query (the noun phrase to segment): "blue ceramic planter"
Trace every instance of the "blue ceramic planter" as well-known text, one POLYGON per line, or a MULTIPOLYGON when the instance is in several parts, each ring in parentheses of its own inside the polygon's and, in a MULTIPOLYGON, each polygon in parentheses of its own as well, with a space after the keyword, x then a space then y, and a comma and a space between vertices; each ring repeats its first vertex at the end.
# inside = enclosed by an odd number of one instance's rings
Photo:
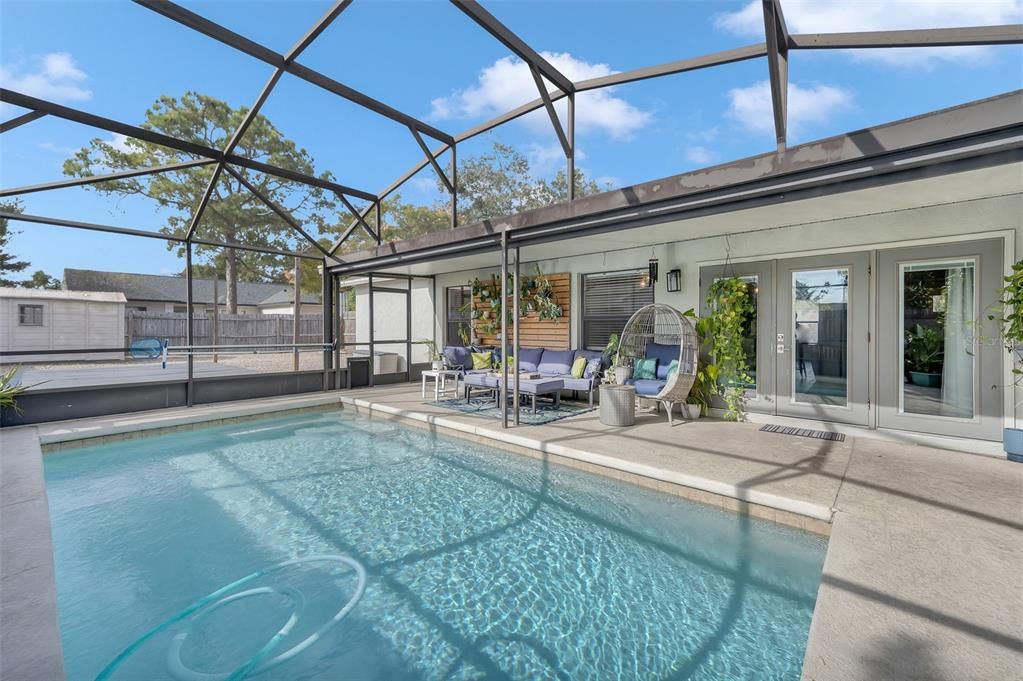
POLYGON ((1017 462, 1023 463, 1023 429, 1019 428, 1005 428, 1003 431, 1003 446, 1009 460, 1017 462))

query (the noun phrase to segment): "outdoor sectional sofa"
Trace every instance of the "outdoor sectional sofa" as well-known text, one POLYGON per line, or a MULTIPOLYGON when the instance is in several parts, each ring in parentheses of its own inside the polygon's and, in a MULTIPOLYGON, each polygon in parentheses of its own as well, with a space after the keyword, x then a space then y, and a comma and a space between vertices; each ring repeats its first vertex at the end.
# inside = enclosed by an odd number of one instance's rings
MULTIPOLYGON (((576 378, 571 375, 572 365, 577 358, 582 357, 588 360, 599 358, 601 362, 601 372, 606 366, 606 361, 601 352, 582 349, 570 350, 560 350, 541 348, 530 348, 520 347, 517 367, 522 371, 539 373, 542 378, 559 379, 564 382, 564 389, 586 394, 590 406, 593 406, 593 397, 600 384, 600 372, 588 377, 576 378)), ((466 375, 489 373, 490 369, 473 369, 473 365, 471 353, 475 351, 492 352, 495 359, 500 360, 500 348, 474 348, 462 346, 447 346, 443 348, 444 361, 449 368, 459 369, 466 375)))

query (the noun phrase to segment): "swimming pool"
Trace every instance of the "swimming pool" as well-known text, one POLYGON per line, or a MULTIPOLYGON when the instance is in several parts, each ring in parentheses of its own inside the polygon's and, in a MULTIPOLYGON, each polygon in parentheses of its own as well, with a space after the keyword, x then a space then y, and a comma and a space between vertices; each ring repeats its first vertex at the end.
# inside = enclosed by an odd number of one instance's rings
POLYGON ((823 538, 594 475, 390 422, 344 412, 310 412, 48 454, 44 460, 52 522, 61 628, 68 678, 155 679, 218 681, 257 674, 259 679, 695 679, 798 679, 826 547, 823 538), (278 567, 201 601, 223 587, 290 558, 340 556, 278 567), (357 567, 366 571, 363 592, 357 567))

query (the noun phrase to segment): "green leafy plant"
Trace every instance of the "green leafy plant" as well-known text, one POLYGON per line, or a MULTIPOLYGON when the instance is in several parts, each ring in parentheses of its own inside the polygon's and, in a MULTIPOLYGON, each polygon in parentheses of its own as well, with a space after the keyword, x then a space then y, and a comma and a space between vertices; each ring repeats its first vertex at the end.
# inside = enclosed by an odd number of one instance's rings
POLYGON ((12 366, 0 375, 0 409, 13 409, 17 414, 21 414, 22 410, 17 403, 17 398, 30 387, 15 381, 20 366, 12 366))
MULTIPOLYGON (((473 309, 470 315, 474 329, 479 335, 492 337, 498 334, 504 323, 514 322, 512 306, 506 306, 501 295, 500 275, 491 275, 489 282, 482 282, 477 278, 470 282, 473 300, 478 298, 481 304, 488 305, 490 310, 473 309)), ((536 265, 534 276, 522 278, 518 291, 520 316, 524 317, 531 313, 535 312, 540 320, 547 321, 551 320, 556 321, 564 316, 564 309, 557 301, 552 284, 536 265)), ((514 277, 509 273, 506 284, 506 290, 514 292, 514 277)), ((467 304, 471 305, 471 299, 467 304)))
POLYGON ((909 371, 921 373, 934 373, 941 368, 944 351, 944 334, 933 327, 926 327, 918 323, 911 329, 905 331, 905 350, 906 366, 909 371))
POLYGON ((699 344, 698 363, 694 383, 687 398, 687 403, 700 406, 701 415, 707 415, 715 397, 719 395, 720 370, 718 366, 709 360, 709 344, 708 340, 712 334, 711 330, 713 321, 711 317, 698 318, 691 307, 682 314, 693 321, 699 344))
POLYGON ((612 385, 616 383, 615 373, 615 369, 618 365, 618 355, 620 344, 620 339, 619 334, 613 333, 608 336, 608 341, 602 353, 603 356, 608 359, 609 365, 604 372, 603 379, 603 383, 607 385, 612 385))
POLYGON ((750 374, 746 349, 746 320, 756 313, 753 291, 755 284, 737 277, 727 277, 714 281, 708 289, 707 304, 710 311, 704 331, 712 347, 714 364, 717 368, 717 389, 725 404, 724 418, 728 420, 741 421, 745 419, 746 386, 754 380, 750 374))

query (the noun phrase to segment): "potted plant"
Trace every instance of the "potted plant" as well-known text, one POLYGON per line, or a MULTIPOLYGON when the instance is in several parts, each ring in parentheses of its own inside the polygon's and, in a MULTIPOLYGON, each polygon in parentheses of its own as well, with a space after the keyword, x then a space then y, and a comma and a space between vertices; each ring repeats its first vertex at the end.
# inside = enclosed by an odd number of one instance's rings
POLYGON ((416 342, 426 345, 429 353, 432 364, 432 370, 439 371, 444 368, 444 361, 443 356, 434 340, 425 338, 417 340, 416 342))
MULTIPOLYGON (((1023 260, 1015 262, 1011 274, 1005 277, 1005 284, 1001 290, 996 311, 988 315, 989 320, 996 321, 1001 325, 1001 340, 1013 363, 1012 373, 1014 377, 1009 389, 1014 391, 1023 385, 1023 260)), ((1018 462, 1023 462, 1023 427, 1004 428, 1003 435, 1003 447, 1009 459, 1018 462)), ((1014 400, 1014 407, 1019 408, 1023 403, 1014 400)))
POLYGON ((699 356, 696 377, 685 404, 687 418, 694 420, 703 415, 707 415, 713 402, 713 398, 718 395, 719 367, 706 359, 705 346, 711 334, 712 319, 708 317, 698 318, 691 307, 682 314, 693 320, 699 346, 699 356))
POLYGON ((941 370, 944 347, 944 335, 938 330, 932 327, 926 327, 918 323, 911 329, 905 331, 905 348, 906 366, 910 382, 914 385, 929 388, 940 388, 942 380, 941 370))

